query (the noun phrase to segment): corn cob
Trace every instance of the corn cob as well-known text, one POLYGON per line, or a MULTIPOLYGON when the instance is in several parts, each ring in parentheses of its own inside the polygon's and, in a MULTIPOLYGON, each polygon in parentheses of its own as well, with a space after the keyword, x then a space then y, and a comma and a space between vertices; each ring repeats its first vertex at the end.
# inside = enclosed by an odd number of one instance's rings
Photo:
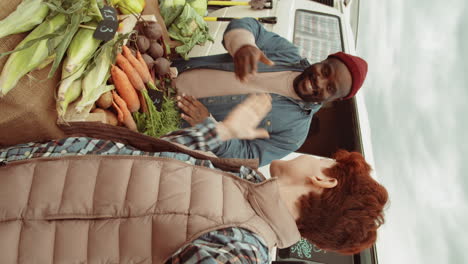
MULTIPOLYGON (((86 28, 81 28, 76 34, 70 44, 67 50, 67 59, 63 66, 62 76, 64 78, 63 74, 64 72, 69 75, 76 71, 78 68, 83 66, 93 55, 99 46, 102 40, 95 39, 93 36, 94 30, 86 28)), ((92 22, 85 25, 91 28, 91 27, 95 28, 98 24, 94 22, 92 22)))
MULTIPOLYGON (((64 116, 69 103, 76 99, 81 93, 81 77, 89 61, 97 49, 101 41, 94 38, 93 35, 94 31, 87 28, 81 28, 73 38, 67 51, 67 56, 62 67, 62 81, 59 87, 57 97, 57 110, 60 118, 64 116), (75 95, 77 88, 76 82, 79 82, 79 94, 72 98, 71 95, 75 95), (70 91, 71 88, 74 91, 70 91)), ((91 27, 96 27, 98 23, 92 22, 85 25, 91 27)))
POLYGON ((113 46, 109 44, 113 42, 108 42, 100 51, 98 55, 95 59, 96 64, 87 74, 82 81, 82 97, 76 108, 77 111, 80 112, 87 106, 94 103, 100 96, 102 94, 114 88, 105 86, 105 84, 110 75, 109 73, 110 67, 112 63, 113 46))
MULTIPOLYGON (((81 28, 76 34, 71 42, 67 51, 67 56, 63 63, 62 70, 62 81, 58 90, 57 102, 58 101, 64 100, 64 97, 67 90, 73 82, 81 77, 85 69, 88 62, 91 58, 101 42, 93 37, 93 30, 85 28, 81 28)), ((95 27, 97 23, 89 23, 87 26, 95 27)))
MULTIPOLYGON (((31 46, 27 48, 11 54, 6 63, 0 76, 0 97, 6 95, 17 83, 24 75, 35 69, 39 66, 49 57, 48 40, 44 39, 35 43, 31 46)), ((28 42, 39 38, 54 32, 67 22, 65 15, 59 14, 49 20, 47 20, 33 30, 24 40, 20 42, 16 49, 21 48, 28 42)))
POLYGON ((59 119, 63 120, 69 104, 77 99, 81 94, 82 89, 81 80, 74 80, 65 92, 64 92, 62 100, 58 101, 57 102, 57 110, 59 118, 59 119))
POLYGON ((10 35, 24 32, 28 31, 32 29, 37 25, 43 22, 49 11, 48 6, 41 0, 23 0, 22 4, 19 4, 15 11, 8 16, 0 22, 0 38, 10 35))

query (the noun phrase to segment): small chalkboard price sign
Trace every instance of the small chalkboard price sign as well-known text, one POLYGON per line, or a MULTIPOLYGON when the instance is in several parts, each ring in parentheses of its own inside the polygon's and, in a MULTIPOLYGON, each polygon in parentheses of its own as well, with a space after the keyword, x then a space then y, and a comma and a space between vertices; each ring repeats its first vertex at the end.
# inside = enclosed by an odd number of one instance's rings
POLYGON ((114 8, 110 6, 104 6, 104 7, 100 9, 102 15, 104 20, 118 21, 117 12, 118 11, 114 8))
POLYGON ((93 35, 95 39, 99 39, 105 41, 107 41, 112 40, 118 29, 119 24, 117 16, 117 11, 115 8, 108 6, 104 6, 104 7, 100 9, 103 19, 98 25, 93 35))
POLYGON ((162 91, 160 91, 152 89, 148 89, 148 94, 151 99, 157 110, 157 111, 161 112, 162 108, 163 101, 164 95, 162 91))

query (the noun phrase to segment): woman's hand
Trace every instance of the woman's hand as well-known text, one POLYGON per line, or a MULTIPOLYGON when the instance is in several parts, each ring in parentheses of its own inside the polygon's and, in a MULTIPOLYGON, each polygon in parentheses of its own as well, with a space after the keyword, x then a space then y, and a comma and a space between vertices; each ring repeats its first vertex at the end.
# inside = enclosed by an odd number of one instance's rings
POLYGON ((262 128, 256 129, 261 121, 271 109, 271 95, 264 93, 266 94, 252 94, 244 101, 233 109, 228 115, 224 121, 217 124, 217 132, 223 142, 230 139, 245 139, 266 138, 270 137, 268 131, 262 128))
POLYGON ((270 66, 274 65, 274 62, 268 59, 261 50, 254 46, 249 45, 245 45, 237 50, 233 57, 235 68, 235 74, 238 79, 242 82, 247 81, 248 77, 257 74, 257 65, 259 61, 265 64, 270 66))
POLYGON ((184 113, 181 114, 181 118, 188 122, 192 126, 203 122, 206 118, 210 116, 210 114, 205 106, 193 96, 188 96, 184 94, 181 96, 177 96, 178 103, 177 104, 178 106, 184 113))

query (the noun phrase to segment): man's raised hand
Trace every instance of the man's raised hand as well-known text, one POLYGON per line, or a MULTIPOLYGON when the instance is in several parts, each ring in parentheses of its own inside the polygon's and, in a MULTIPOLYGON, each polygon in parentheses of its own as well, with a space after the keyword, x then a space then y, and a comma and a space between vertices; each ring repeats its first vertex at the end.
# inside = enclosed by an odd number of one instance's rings
POLYGON ((225 141, 231 139, 245 139, 266 138, 270 137, 268 131, 262 128, 257 128, 262 119, 271 111, 271 95, 264 93, 266 94, 252 94, 245 100, 231 111, 223 122, 219 122, 217 126, 217 131, 221 139, 225 141))
POLYGON ((254 46, 248 45, 244 45, 236 51, 233 57, 235 68, 235 73, 237 78, 242 82, 247 81, 248 77, 257 74, 257 65, 259 61, 265 64, 270 66, 274 65, 274 62, 267 58, 261 50, 254 46))

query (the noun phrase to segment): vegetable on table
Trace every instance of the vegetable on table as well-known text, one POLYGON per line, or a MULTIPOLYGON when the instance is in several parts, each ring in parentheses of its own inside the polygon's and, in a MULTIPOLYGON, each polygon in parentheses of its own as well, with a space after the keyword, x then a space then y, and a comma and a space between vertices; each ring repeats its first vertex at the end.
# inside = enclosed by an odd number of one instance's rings
MULTIPOLYGON (((66 94, 75 80, 80 80, 87 66, 89 61, 98 48, 101 41, 94 38, 93 35, 94 31, 87 28, 81 28, 75 35, 72 40, 67 51, 67 56, 62 66, 62 80, 59 87, 57 95, 57 102, 58 106, 57 108, 60 118, 64 115, 69 102, 67 103, 63 102, 66 94), (65 109, 60 109, 64 107, 65 109)), ((96 26, 98 23, 92 22, 87 24, 87 26, 96 26)))
POLYGON ((82 80, 82 97, 76 107, 76 110, 79 112, 83 111, 88 105, 92 104, 99 99, 102 94, 115 88, 113 85, 106 85, 107 80, 109 79, 110 73, 110 68, 112 64, 114 55, 115 49, 114 50, 115 41, 110 41, 105 44, 97 51, 96 55, 93 60, 91 60, 84 78, 82 80))
MULTIPOLYGON (((142 66, 145 73, 149 78, 149 82, 148 83, 150 88, 154 89, 156 88, 154 85, 153 80, 151 74, 149 70, 150 66, 148 66, 148 63, 141 54, 142 53, 138 52, 136 53, 136 57, 138 61, 142 66)), ((150 62, 152 68, 152 61, 151 63, 150 62)))
POLYGON ((160 12, 164 20, 166 26, 169 27, 173 22, 182 12, 187 1, 183 0, 163 0, 161 1, 160 2, 160 12))
POLYGON ((109 91, 100 96, 98 100, 96 102, 97 106, 103 109, 108 109, 112 104, 113 99, 112 95, 113 94, 109 91))
POLYGON ((16 10, 9 15, 0 22, 0 38, 14 34, 20 33, 28 31, 32 29, 36 26, 42 23, 50 11, 48 7, 43 0, 24 0, 17 6, 16 10))
POLYGON ((209 31, 207 23, 203 19, 190 5, 186 4, 182 12, 169 27, 168 32, 170 37, 183 43, 184 44, 175 48, 176 52, 181 55, 184 59, 188 59, 188 54, 193 47, 198 44, 199 45, 203 44, 208 40, 213 42, 213 38, 209 35, 209 31))
POLYGON ((121 54, 117 54, 116 62, 119 67, 124 71, 134 88, 141 91, 145 88, 144 82, 143 81, 138 73, 131 63, 121 54))
POLYGON ((126 103, 130 112, 137 112, 140 108, 140 102, 137 95, 136 91, 129 80, 126 74, 120 69, 116 66, 112 66, 111 71, 112 78, 117 91, 126 103))
POLYGON ((145 63, 148 68, 149 69, 153 67, 154 61, 152 57, 150 55, 146 54, 141 55, 141 54, 139 55, 141 58, 141 59, 138 57, 138 52, 137 55, 137 59, 145 63))
POLYGON ((138 131, 137 126, 124 100, 114 91, 112 93, 114 101, 115 102, 114 107, 118 108, 120 110, 117 110, 120 116, 119 120, 121 120, 126 127, 133 131, 138 131))
POLYGON ((153 59, 157 59, 163 56, 164 52, 163 48, 157 41, 153 40, 152 39, 150 43, 151 43, 149 48, 147 52, 153 59))
POLYGON ((144 53, 149 49, 150 45, 150 40, 146 37, 142 35, 139 35, 137 38, 136 43, 139 51, 144 53))
POLYGON ((130 50, 127 46, 123 46, 122 49, 122 53, 124 56, 130 63, 139 75, 144 83, 146 84, 150 82, 151 82, 151 77, 148 69, 147 68, 146 64, 141 64, 141 62, 132 54, 130 50))
POLYGON ((154 65, 155 71, 158 76, 163 76, 169 73, 170 72, 170 68, 171 62, 168 60, 164 58, 157 58, 159 59, 155 60, 154 65))
POLYGON ((64 117, 67 112, 68 107, 70 103, 76 100, 81 94, 82 88, 81 84, 81 80, 74 80, 70 85, 66 91, 62 94, 62 99, 57 101, 57 108, 58 116, 59 120, 63 121, 64 117))
MULTIPOLYGON (((61 0, 57 2, 61 4, 61 6, 55 6, 54 10, 67 14, 68 23, 64 30, 59 33, 63 36, 62 39, 55 50, 56 57, 53 63, 50 71, 48 77, 51 78, 60 65, 64 56, 70 45, 75 35, 79 30, 81 24, 97 19, 98 20, 102 20, 101 14, 96 14, 96 9, 99 5, 97 0, 61 0), (62 7, 66 7, 65 11, 62 7)), ((58 3, 55 1, 48 0, 50 5, 53 3, 57 4, 58 3)))
POLYGON ((147 21, 149 22, 145 22, 141 25, 143 26, 142 30, 145 36, 149 38, 151 40, 158 40, 161 38, 162 34, 162 28, 159 23, 158 23, 154 21, 147 21))
POLYGON ((208 3, 207 0, 187 0, 187 2, 201 17, 206 16, 207 11, 207 7, 208 3))
POLYGON ((96 28, 98 24, 95 22, 91 22, 84 25, 87 27, 80 28, 73 38, 67 50, 67 57, 68 59, 65 64, 64 62, 63 69, 69 74, 73 73, 77 68, 82 67, 85 63, 91 59, 93 55, 100 45, 101 41, 93 37, 94 30, 90 28, 96 28))
POLYGON ((172 99, 165 97, 164 96, 161 112, 157 111, 157 110, 150 97, 147 90, 143 90, 141 93, 145 101, 148 108, 148 113, 143 113, 137 112, 133 113, 133 116, 138 128, 138 131, 146 135, 154 137, 159 137, 161 136, 179 129, 180 123, 180 115, 175 105, 177 103, 172 99))
MULTIPOLYGON (((141 112, 144 113, 148 113, 148 106, 146 101, 143 95, 143 92, 141 91, 137 91, 137 94, 140 102, 141 108, 141 112)), ((146 91, 145 89, 144 91, 146 91)))
POLYGON ((18 81, 25 75, 39 66, 50 56, 49 51, 49 44, 54 48, 57 46, 59 41, 56 39, 61 37, 59 36, 52 39, 46 39, 38 40, 41 38, 53 33, 66 24, 67 21, 66 16, 60 13, 52 18, 45 21, 34 29, 24 40, 19 43, 15 50, 19 50, 10 55, 6 63, 0 76, 0 97, 6 95, 11 89, 15 87, 18 81), (28 47, 26 45, 28 42, 36 40, 33 44, 28 47))

